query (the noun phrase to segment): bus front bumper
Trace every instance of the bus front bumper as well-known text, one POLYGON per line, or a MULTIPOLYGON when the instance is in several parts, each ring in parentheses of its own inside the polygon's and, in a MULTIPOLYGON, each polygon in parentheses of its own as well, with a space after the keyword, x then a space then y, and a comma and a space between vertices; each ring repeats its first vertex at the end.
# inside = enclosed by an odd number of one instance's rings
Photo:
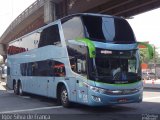
POLYGON ((110 95, 98 93, 92 92, 88 92, 90 93, 88 97, 88 100, 89 104, 87 105, 94 106, 100 106, 120 104, 135 103, 137 103, 142 102, 143 94, 143 90, 139 90, 139 91, 133 94, 121 95, 110 95))

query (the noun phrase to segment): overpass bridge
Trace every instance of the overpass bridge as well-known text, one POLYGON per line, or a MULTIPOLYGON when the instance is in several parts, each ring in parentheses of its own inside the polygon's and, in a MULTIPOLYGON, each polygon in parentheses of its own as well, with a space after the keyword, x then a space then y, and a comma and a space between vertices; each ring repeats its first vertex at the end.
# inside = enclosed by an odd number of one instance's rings
POLYGON ((35 2, 19 15, 9 26, 0 38, 0 53, 1 55, 5 55, 7 47, 8 42, 9 42, 28 33, 57 19, 67 15, 82 12, 86 12, 99 13, 120 16, 127 18, 132 16, 138 14, 154 9, 160 7, 160 0, 38 0, 35 2))

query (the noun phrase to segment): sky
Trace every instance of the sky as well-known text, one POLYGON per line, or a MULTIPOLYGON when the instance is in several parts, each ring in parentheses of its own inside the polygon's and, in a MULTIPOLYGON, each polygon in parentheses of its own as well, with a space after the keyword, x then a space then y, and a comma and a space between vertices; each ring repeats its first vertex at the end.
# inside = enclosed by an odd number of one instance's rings
MULTIPOLYGON (((158 9, 157 9, 134 16, 133 15, 133 19, 128 19, 129 22, 135 34, 137 41, 148 41, 152 44, 156 45, 156 47, 160 47, 160 8, 158 9)), ((0 37, 3 33, 14 19, 20 14, 30 5, 37 0, 1 0, 0 9, 0 24, 1 22, 0 29, 0 37)))
POLYGON ((0 36, 2 35, 7 28, 15 18, 19 15, 28 7, 34 2, 37 0, 1 0, 0 3, 1 1, 0 6, 0 36))
POLYGON ((137 41, 149 41, 149 43, 155 45, 157 48, 158 50, 160 47, 160 8, 147 12, 145 12, 145 13, 134 16, 133 15, 133 19, 128 19, 128 21, 130 24, 135 34, 137 41))

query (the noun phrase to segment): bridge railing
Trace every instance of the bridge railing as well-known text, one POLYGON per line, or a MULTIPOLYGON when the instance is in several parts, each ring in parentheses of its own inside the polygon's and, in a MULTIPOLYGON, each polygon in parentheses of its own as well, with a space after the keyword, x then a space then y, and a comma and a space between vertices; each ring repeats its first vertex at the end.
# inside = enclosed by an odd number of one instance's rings
POLYGON ((1 38, 3 39, 3 37, 5 37, 12 29, 13 31, 13 27, 14 28, 26 18, 36 11, 38 9, 44 5, 45 1, 46 0, 38 0, 36 1, 25 10, 11 23, 4 33, 1 38))

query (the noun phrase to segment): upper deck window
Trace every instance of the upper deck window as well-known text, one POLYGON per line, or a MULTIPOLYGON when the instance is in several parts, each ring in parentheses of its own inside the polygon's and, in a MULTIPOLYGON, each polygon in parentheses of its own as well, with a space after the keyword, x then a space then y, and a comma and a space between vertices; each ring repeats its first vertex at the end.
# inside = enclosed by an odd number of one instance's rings
POLYGON ((82 22, 80 18, 81 17, 74 17, 62 23, 63 30, 64 34, 65 40, 71 40, 79 38, 84 38, 84 30, 82 22))
POLYGON ((52 26, 51 26, 44 29, 41 33, 38 47, 41 47, 49 45, 55 45, 60 46, 61 45, 60 36, 58 25, 57 24, 52 26))
POLYGON ((107 17, 91 16, 82 16, 84 26, 86 34, 86 37, 94 41, 102 42, 106 42, 123 43, 134 43, 136 41, 132 30, 128 23, 128 22, 123 19, 115 18, 111 17, 107 17))

